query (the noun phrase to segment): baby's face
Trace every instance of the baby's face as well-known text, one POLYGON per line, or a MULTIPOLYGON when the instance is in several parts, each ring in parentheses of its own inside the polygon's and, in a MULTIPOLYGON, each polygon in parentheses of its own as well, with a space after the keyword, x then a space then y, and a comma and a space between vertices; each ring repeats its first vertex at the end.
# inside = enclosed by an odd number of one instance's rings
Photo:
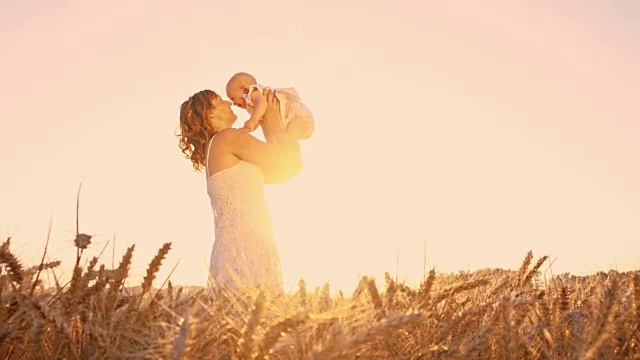
POLYGON ((227 88, 227 94, 228 98, 232 101, 234 105, 244 109, 246 108, 246 102, 243 96, 246 92, 241 84, 237 83, 232 83, 227 88))

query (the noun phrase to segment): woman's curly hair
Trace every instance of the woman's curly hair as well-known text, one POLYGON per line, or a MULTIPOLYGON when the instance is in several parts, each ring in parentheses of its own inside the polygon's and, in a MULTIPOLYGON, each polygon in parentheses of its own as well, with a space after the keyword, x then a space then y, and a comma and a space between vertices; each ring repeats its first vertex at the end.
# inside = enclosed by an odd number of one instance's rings
POLYGON ((186 158, 192 161, 194 169, 198 171, 205 167, 206 155, 206 147, 209 141, 216 133, 210 121, 210 114, 213 109, 212 100, 218 96, 213 90, 203 90, 194 94, 180 106, 180 121, 179 146, 186 158))

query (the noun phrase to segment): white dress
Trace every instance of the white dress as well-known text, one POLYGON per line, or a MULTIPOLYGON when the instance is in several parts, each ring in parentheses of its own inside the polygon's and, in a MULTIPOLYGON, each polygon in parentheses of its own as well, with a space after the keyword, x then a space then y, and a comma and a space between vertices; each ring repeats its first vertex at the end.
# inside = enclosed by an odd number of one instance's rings
MULTIPOLYGON (((215 238, 210 260, 210 274, 216 287, 223 287, 233 290, 242 289, 246 287, 257 288, 279 293, 283 293, 283 283, 279 258, 270 216, 264 192, 264 178, 261 169, 252 163, 241 160, 238 164, 215 173, 207 178, 207 190, 214 214, 215 238)), ((210 141, 207 151, 207 160, 211 145, 210 141)))

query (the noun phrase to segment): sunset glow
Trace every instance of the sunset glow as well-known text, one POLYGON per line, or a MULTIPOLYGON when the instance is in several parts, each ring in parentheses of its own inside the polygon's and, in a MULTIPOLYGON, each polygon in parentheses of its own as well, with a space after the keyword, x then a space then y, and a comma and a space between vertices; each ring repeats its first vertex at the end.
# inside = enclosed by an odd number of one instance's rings
MULTIPOLYGON (((65 270, 73 266, 76 193, 81 182, 80 230, 95 235, 89 256, 103 252, 102 262, 118 263, 128 245, 136 244, 132 272, 140 280, 148 263, 165 241, 174 245, 158 276, 161 284, 178 262, 171 279, 176 284, 204 285, 213 240, 213 219, 203 173, 195 173, 177 147, 178 106, 194 92, 207 88, 223 95, 227 78, 238 71, 251 72, 264 86, 295 87, 316 118, 316 132, 302 143, 304 170, 289 183, 266 186, 287 291, 303 277, 311 288, 329 282, 334 289, 352 290, 361 275, 374 275, 379 282, 386 271, 413 284, 422 278, 424 266, 448 273, 489 267, 516 268, 528 250, 551 257, 551 272, 592 273, 599 270, 640 268, 640 32, 637 2, 619 1, 618 8, 585 4, 579 12, 552 1, 544 5, 465 3, 463 8, 427 2, 345 1, 300 2, 288 0, 243 3, 251 8, 236 8, 236 3, 196 1, 187 6, 175 2, 90 4, 78 1, 48 3, 37 1, 16 2, 0 15, 0 114, 2 121, 0 196, 0 236, 12 236, 12 249, 28 263, 39 261, 52 218, 49 259, 62 260, 65 270)), ((234 106, 240 128, 249 114, 234 106)))

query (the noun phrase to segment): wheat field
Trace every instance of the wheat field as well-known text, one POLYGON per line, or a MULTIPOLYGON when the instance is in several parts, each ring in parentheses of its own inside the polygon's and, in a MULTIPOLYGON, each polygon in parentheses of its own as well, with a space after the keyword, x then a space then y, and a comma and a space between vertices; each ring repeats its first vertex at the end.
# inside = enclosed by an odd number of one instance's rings
POLYGON ((63 285, 58 280, 59 261, 26 266, 10 251, 11 238, 0 244, 0 354, 3 359, 640 359, 640 272, 612 272, 583 277, 565 275, 542 277, 540 269, 548 257, 535 259, 530 251, 516 270, 489 269, 455 274, 437 274, 433 269, 416 289, 395 281, 387 273, 383 282, 364 276, 353 294, 331 294, 329 283, 321 288, 307 289, 303 279, 294 293, 275 296, 248 289, 240 293, 212 292, 202 288, 175 287, 167 280, 158 290, 151 286, 171 245, 165 243, 150 262, 141 285, 135 289, 124 287, 136 245, 129 247, 117 266, 106 268, 97 257, 83 261, 84 250, 91 246, 91 236, 78 233, 75 240, 77 256, 71 279, 63 285), (55 286, 44 287, 44 275, 55 278, 55 286))

